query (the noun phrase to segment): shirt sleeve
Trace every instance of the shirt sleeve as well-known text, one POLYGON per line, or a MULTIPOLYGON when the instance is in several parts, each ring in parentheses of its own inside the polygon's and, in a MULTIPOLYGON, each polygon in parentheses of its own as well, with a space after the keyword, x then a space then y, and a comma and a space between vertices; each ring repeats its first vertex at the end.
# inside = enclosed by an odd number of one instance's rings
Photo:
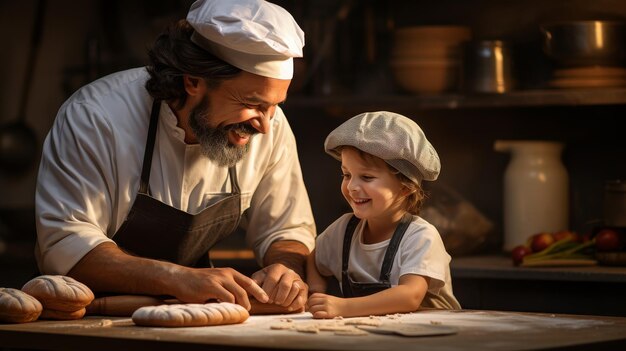
POLYGON ((441 288, 445 285, 446 280, 446 276, 451 258, 445 249, 443 242, 436 228, 428 223, 416 224, 414 221, 409 228, 411 232, 403 238, 401 245, 400 270, 399 276, 407 274, 415 274, 425 276, 430 278, 429 290, 434 293, 438 293, 441 288))
POLYGON ((341 267, 342 261, 343 241, 346 227, 349 220, 352 216, 352 214, 345 214, 328 226, 316 239, 316 250, 315 252, 316 266, 319 272, 323 276, 333 276, 340 281, 341 279, 341 267))
POLYGON ((70 102, 61 107, 54 124, 45 140, 39 169, 35 203, 37 234, 36 256, 41 273, 65 275, 84 255, 100 243, 113 241, 105 235, 111 216, 111 190, 114 168, 110 159, 115 141, 111 128, 98 117, 97 109, 84 103, 70 102))
POLYGON ((246 239, 249 246, 253 248, 259 264, 263 265, 263 258, 267 250, 273 242, 281 240, 292 240, 304 244, 311 252, 315 244, 316 230, 308 195, 303 179, 297 151, 296 141, 288 122, 281 110, 277 108, 273 122, 274 128, 274 135, 272 153, 269 161, 265 169, 257 171, 265 172, 252 197, 250 206, 245 215, 247 232, 246 239))

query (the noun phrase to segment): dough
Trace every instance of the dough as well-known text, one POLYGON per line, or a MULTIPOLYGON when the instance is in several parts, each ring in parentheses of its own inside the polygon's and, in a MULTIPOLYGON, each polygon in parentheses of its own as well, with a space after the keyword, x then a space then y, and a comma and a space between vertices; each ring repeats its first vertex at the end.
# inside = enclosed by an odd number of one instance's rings
POLYGON ((332 332, 336 335, 357 336, 368 335, 369 333, 360 329, 353 325, 345 325, 343 320, 334 320, 317 321, 312 323, 297 323, 280 321, 270 325, 270 330, 292 330, 303 333, 308 333, 317 334, 321 332, 332 332))
POLYGON ((237 304, 222 302, 224 303, 192 304, 177 304, 141 307, 132 314, 132 319, 135 324, 143 326, 170 327, 187 327, 235 324, 244 322, 249 316, 248 310, 237 304))
POLYGON ((60 311, 48 309, 43 309, 39 319, 69 320, 81 319, 86 313, 86 308, 81 309, 76 311, 71 312, 65 311, 60 311))
POLYGON ((308 333, 319 333, 319 327, 316 325, 296 325, 295 330, 299 332, 308 333))
POLYGON ((275 330, 289 330, 294 328, 295 327, 294 323, 288 322, 278 322, 270 325, 270 329, 275 330))
POLYGON ((371 318, 359 318, 350 320, 346 320, 345 323, 347 325, 354 325, 375 326, 379 326, 383 323, 380 319, 369 317, 371 318))
POLYGON ((94 298, 93 292, 85 285, 70 277, 58 275, 44 275, 35 278, 26 283, 22 288, 23 291, 39 300, 45 309, 69 312, 76 312, 86 307, 94 298))
POLYGON ((339 330, 334 332, 335 335, 350 336, 364 336, 370 334, 366 331, 355 328, 352 329, 346 330, 339 330))
POLYGON ((235 308, 231 308, 224 305, 217 303, 219 304, 214 304, 210 307, 214 310, 208 310, 214 314, 216 310, 217 311, 222 315, 223 319, 223 321, 238 320, 241 318, 239 312, 235 308))
POLYGON ((23 323, 35 321, 40 315, 43 308, 41 304, 37 299, 22 291, 10 288, 0 288, 0 322, 17 323, 23 323))
POLYGON ((146 306, 153 306, 165 304, 165 301, 156 297, 136 295, 117 295, 115 296, 107 296, 94 299, 86 308, 88 315, 98 315, 115 316, 130 317, 138 308, 146 306))
POLYGON ((249 312, 250 315, 266 315, 283 314, 287 314, 300 312, 304 312, 304 307, 299 311, 292 311, 288 310, 288 307, 284 307, 279 305, 267 303, 262 303, 257 300, 253 298, 250 299, 251 308, 249 312))
POLYGON ((353 326, 339 325, 320 325, 319 327, 320 331, 349 331, 358 330, 357 328, 353 326))

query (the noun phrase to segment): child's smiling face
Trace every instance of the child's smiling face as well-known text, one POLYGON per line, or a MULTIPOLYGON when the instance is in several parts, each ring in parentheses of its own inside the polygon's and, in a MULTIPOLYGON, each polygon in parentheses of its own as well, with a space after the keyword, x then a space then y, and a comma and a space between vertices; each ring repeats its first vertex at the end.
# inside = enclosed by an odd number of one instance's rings
POLYGON ((384 160, 374 156, 365 157, 357 149, 350 147, 344 147, 341 152, 343 178, 341 188, 343 196, 347 200, 356 216, 361 219, 373 220, 392 217, 399 211, 405 211, 402 207, 404 196, 402 195, 403 185, 384 160))

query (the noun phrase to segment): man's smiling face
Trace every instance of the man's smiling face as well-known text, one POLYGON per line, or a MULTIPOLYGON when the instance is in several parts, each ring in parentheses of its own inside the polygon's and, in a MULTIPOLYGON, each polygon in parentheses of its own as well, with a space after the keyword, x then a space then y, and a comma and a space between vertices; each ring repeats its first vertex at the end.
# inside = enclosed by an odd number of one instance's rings
POLYGON ((191 111, 189 118, 189 125, 194 135, 194 139, 200 144, 204 155, 221 166, 233 166, 242 159, 248 151, 250 138, 257 133, 267 133, 270 128, 270 121, 274 114, 277 105, 285 100, 290 81, 263 77, 249 73, 244 71, 235 78, 224 81, 217 88, 207 89, 207 93, 191 111))

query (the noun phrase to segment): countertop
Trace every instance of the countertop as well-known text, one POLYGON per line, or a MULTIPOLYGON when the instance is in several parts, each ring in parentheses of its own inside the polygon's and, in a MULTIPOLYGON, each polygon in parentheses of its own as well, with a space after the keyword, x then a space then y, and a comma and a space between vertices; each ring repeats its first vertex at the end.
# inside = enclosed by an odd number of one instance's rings
POLYGON ((626 282, 626 267, 620 266, 607 266, 599 265, 595 266, 561 267, 524 267, 514 266, 510 257, 503 255, 491 255, 487 256, 470 256, 453 258, 450 267, 453 278, 485 278, 519 280, 534 280, 594 282, 607 282, 622 283, 626 282))
POLYGON ((507 311, 557 313, 585 315, 597 315, 626 317, 626 305, 623 300, 626 295, 626 266, 595 266, 525 267, 514 266, 510 257, 503 255, 473 256, 452 258, 451 272, 455 296, 464 308, 484 310, 502 310, 507 311))
MULTIPOLYGON (((426 310, 408 314, 380 317, 385 323, 417 323, 455 327, 458 332, 452 335, 412 337, 376 334, 369 334, 362 336, 349 336, 335 335, 331 332, 305 333, 292 330, 271 330, 270 325, 285 318, 291 318, 296 324, 301 325, 321 322, 313 319, 309 313, 286 315, 252 316, 245 322, 237 325, 187 328, 153 328, 136 326, 130 318, 112 318, 90 317, 73 321, 37 321, 32 323, 0 325, 0 347, 59 350, 136 350, 140 349, 159 350, 237 350, 270 349, 329 350, 476 350, 525 350, 554 348, 565 349, 578 349, 582 346, 595 350, 624 349, 626 345, 626 318, 612 317, 564 315, 470 310, 448 311, 426 310)), ((328 319, 320 323, 334 322, 328 319)))

